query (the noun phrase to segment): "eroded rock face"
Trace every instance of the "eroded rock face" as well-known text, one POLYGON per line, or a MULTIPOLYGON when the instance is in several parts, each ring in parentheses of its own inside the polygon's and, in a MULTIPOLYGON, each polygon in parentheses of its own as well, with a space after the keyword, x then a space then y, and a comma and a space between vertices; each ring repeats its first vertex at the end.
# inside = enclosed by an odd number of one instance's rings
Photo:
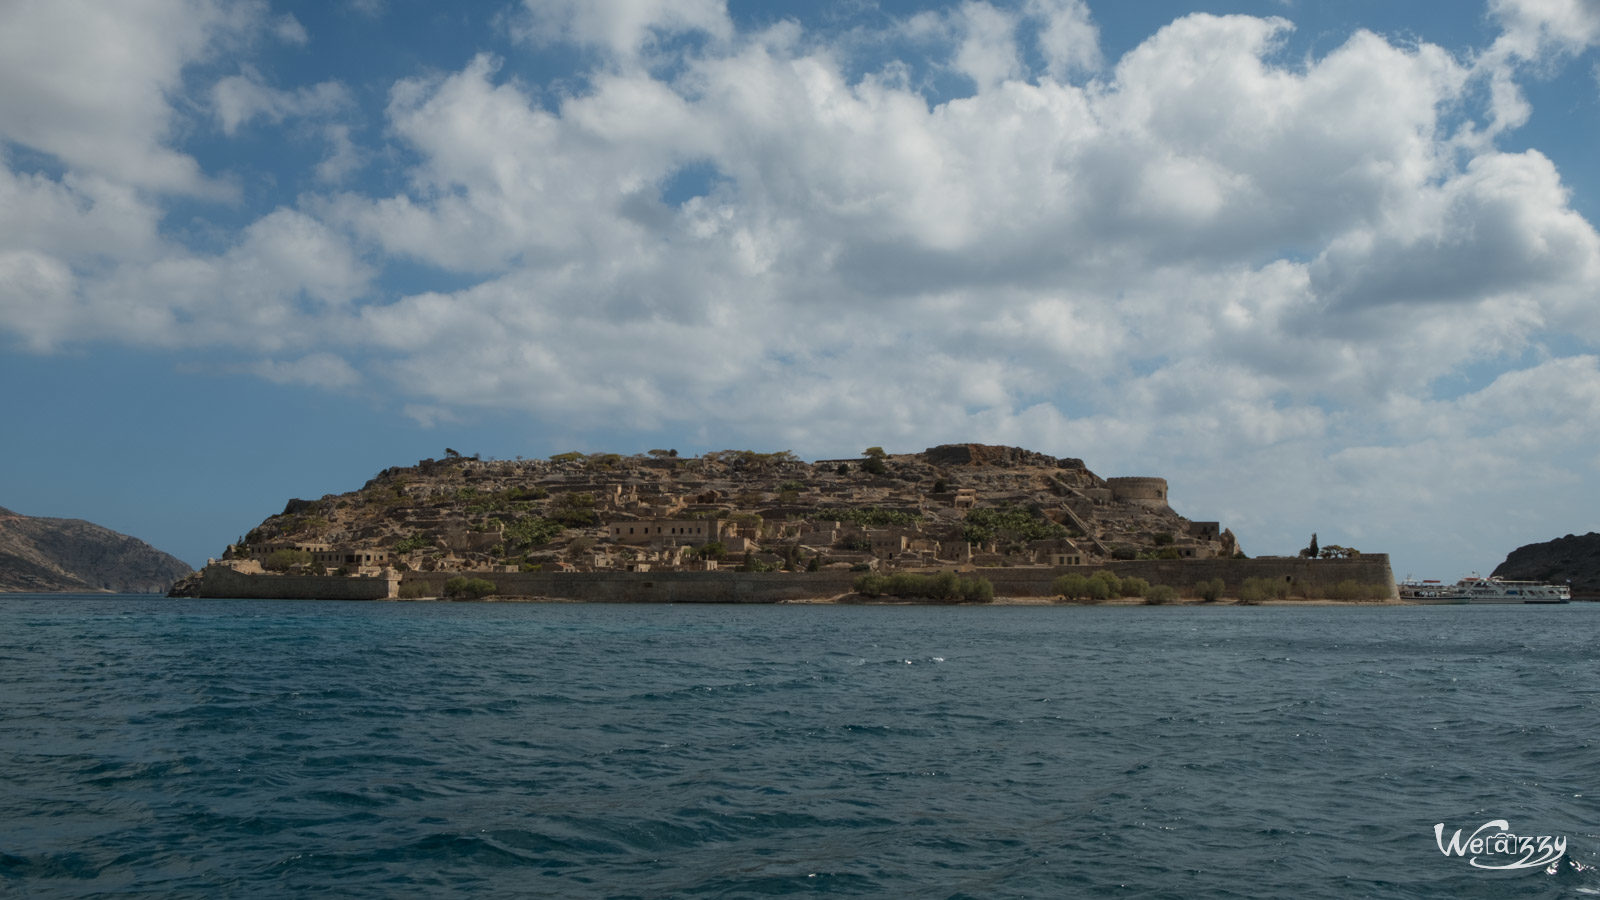
POLYGON ((48 593, 106 591, 125 593, 160 593, 192 570, 187 564, 139 540, 82 520, 20 516, 7 510, 0 510, 0 591, 48 593))
POLYGON ((1546 542, 1526 545, 1511 552, 1505 561, 1494 570, 1493 575, 1508 579, 1542 581, 1556 583, 1570 583, 1574 592, 1590 595, 1600 595, 1600 534, 1592 532, 1584 535, 1569 535, 1546 542))

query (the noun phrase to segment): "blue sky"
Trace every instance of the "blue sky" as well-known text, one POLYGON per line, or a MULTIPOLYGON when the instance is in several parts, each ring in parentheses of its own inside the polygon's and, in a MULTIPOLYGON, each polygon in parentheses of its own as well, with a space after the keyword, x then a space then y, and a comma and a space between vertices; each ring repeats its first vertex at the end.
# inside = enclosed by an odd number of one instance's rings
POLYGON ((1099 475, 1164 474, 1180 513, 1229 524, 1251 554, 1293 553, 1310 538, 1392 554, 1396 571, 1443 578, 1491 568, 1520 544, 1595 530, 1600 489, 1600 166, 1600 1, 1254 2, 567 0, 441 4, 417 0, 0 2, 0 505, 26 514, 90 518, 199 564, 292 498, 352 490, 381 469, 456 449, 501 458, 583 451, 789 449, 809 459, 976 440, 1083 458, 1099 475))

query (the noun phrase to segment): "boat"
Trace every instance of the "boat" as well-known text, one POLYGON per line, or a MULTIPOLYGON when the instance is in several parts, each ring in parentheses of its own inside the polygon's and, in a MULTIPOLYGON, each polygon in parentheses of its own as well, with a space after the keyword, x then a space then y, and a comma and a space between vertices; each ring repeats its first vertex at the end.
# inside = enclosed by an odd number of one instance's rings
POLYGON ((1446 585, 1436 579, 1428 579, 1420 580, 1409 577, 1397 585, 1399 598, 1402 602, 1415 603, 1458 603, 1465 602, 1465 595, 1452 586, 1446 585))
POLYGON ((1400 599, 1405 602, 1430 604, 1553 604, 1569 603, 1571 599, 1570 586, 1532 581, 1509 580, 1494 576, 1482 577, 1474 573, 1451 585, 1444 585, 1441 581, 1409 578, 1397 585, 1400 599))

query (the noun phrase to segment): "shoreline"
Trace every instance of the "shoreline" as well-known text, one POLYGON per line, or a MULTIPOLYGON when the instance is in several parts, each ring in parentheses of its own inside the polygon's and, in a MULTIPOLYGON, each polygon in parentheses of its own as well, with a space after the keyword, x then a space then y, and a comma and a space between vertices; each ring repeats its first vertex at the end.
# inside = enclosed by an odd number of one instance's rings
MULTIPOLYGON (((851 593, 831 596, 774 600, 769 602, 664 601, 674 605, 787 605, 987 607, 1010 606, 1055 607, 1282 607, 1308 606, 1327 607, 1340 606, 1367 607, 1390 606, 1396 607, 1438 605, 1410 603, 1394 599, 1375 600, 1277 599, 1248 604, 1231 597, 1210 601, 1188 598, 1153 605, 1140 598, 1124 598, 1089 602, 1067 601, 1049 597, 1015 596, 996 597, 992 602, 981 602, 870 598, 851 593)), ((561 597, 518 595, 493 595, 472 599, 454 599, 442 597, 426 597, 395 599, 380 602, 409 603, 441 603, 620 604, 635 603, 659 605, 662 601, 594 601, 561 597)))

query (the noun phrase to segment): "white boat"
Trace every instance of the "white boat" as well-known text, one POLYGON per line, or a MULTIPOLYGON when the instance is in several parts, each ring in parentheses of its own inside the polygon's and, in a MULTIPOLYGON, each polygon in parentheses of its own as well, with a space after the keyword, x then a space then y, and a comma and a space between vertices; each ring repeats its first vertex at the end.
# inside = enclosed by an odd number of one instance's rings
POLYGON ((1465 596, 1452 585, 1445 585, 1441 581, 1432 579, 1419 580, 1409 577, 1397 585, 1399 598, 1402 602, 1432 604, 1458 603, 1465 602, 1465 596))
POLYGON ((1444 585, 1439 581, 1408 579, 1398 585, 1400 600, 1414 603, 1463 604, 1557 604, 1571 602, 1570 586, 1530 581, 1507 580, 1494 576, 1482 577, 1474 573, 1451 585, 1444 585))

